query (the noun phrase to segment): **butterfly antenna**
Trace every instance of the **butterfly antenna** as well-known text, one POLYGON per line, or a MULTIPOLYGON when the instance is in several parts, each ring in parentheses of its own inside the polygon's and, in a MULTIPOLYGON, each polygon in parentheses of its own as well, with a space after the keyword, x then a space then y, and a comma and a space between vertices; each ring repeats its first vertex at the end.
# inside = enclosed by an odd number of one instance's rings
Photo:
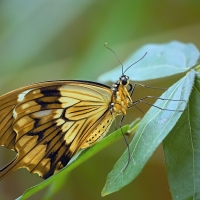
POLYGON ((124 75, 123 68, 124 68, 122 63, 115 52, 116 51, 114 51, 106 45, 108 44, 106 43, 104 43, 104 46, 112 52, 113 52, 117 59, 120 64, 121 64, 122 68, 122 75, 124 75))
POLYGON ((129 66, 124 72, 124 74, 127 70, 140 61, 147 55, 147 51, 140 59, 129 66))

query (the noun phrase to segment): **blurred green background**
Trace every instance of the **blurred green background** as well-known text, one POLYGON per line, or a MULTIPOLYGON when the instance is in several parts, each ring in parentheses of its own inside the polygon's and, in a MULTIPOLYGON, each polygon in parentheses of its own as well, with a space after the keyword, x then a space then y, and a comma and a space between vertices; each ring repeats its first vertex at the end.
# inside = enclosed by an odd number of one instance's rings
MULTIPOLYGON (((116 58, 102 45, 106 42, 116 51, 119 58, 123 61, 134 51, 143 45, 149 43, 161 43, 176 40, 184 42, 193 42, 200 50, 200 0, 129 0, 123 1, 117 0, 113 1, 105 0, 42 0, 28 1, 24 0, 12 1, 0 0, 0 94, 31 83, 45 80, 68 79, 97 80, 98 76, 118 65, 116 58)), ((60 190, 50 199, 91 200, 103 199, 100 194, 108 173, 126 147, 125 142, 121 140, 78 167, 67 177, 60 190)), ((155 153, 136 180, 119 192, 103 198, 106 200, 119 199, 161 200, 167 200, 171 198, 166 176, 162 147, 160 147, 155 153)), ((20 169, 10 175, 4 180, 0 182, 0 200, 9 200, 17 198, 29 187, 43 181, 36 175, 30 174, 26 169, 20 169)), ((14 153, 1 147, 0 156, 0 167, 2 167, 14 157, 14 153)), ((168 86, 177 80, 177 76, 173 78, 144 83, 153 86, 168 86)), ((137 110, 133 109, 129 113, 124 124, 129 123, 136 117, 144 115, 137 110)), ((147 95, 152 95, 152 91, 141 89, 135 93, 135 97, 147 95)), ((44 199, 45 190, 29 199, 44 199)), ((140 107, 145 111, 148 107, 140 107)))

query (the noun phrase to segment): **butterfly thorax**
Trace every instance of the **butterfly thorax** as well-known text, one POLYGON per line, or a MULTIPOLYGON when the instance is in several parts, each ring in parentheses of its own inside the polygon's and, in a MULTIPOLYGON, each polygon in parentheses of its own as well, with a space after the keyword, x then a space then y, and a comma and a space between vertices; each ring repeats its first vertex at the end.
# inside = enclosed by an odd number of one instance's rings
POLYGON ((127 86, 129 86, 129 79, 128 77, 123 75, 116 83, 112 85, 112 91, 113 91, 111 107, 111 112, 113 112, 113 114, 120 115, 125 115, 128 108, 132 103, 132 100, 128 91, 127 90, 127 86))

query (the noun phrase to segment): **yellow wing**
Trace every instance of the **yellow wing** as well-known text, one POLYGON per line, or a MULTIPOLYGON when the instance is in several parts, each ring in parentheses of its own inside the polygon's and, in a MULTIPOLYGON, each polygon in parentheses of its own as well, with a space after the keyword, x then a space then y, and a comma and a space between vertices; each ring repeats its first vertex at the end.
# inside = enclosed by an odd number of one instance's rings
POLYGON ((110 112, 109 108, 112 96, 112 90, 107 86, 93 82, 81 81, 52 81, 33 84, 6 94, 0 97, 0 145, 4 146, 17 152, 16 158, 9 164, 0 171, 0 180, 11 172, 19 168, 25 167, 32 173, 38 173, 42 178, 47 178, 66 165, 74 154, 80 149, 89 147, 105 136, 113 120, 113 117, 110 112))

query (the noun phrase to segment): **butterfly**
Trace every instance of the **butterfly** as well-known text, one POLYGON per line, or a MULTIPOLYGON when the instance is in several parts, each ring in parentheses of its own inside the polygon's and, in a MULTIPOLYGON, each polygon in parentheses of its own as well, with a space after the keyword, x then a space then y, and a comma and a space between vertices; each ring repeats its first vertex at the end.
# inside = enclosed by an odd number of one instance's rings
POLYGON ((143 58, 146 54, 142 58, 135 62, 124 71, 122 66, 122 74, 118 80, 110 87, 100 83, 88 81, 74 80, 64 80, 40 82, 23 87, 0 96, 0 145, 15 151, 17 154, 14 160, 0 170, 0 180, 12 172, 20 168, 25 168, 31 173, 36 173, 45 180, 67 165, 71 158, 81 149, 85 149, 90 147, 102 139, 107 133, 112 123, 118 115, 122 115, 122 120, 126 114, 127 109, 131 108, 149 96, 133 101, 131 97, 134 91, 136 84, 132 85, 125 73, 128 69, 143 58))
POLYGON ((0 145, 15 151, 17 155, 13 161, 0 170, 0 180, 15 170, 21 168, 25 168, 32 173, 36 173, 40 176, 45 179, 51 176, 64 167, 77 152, 81 149, 85 149, 93 145, 102 139, 106 134, 117 115, 126 115, 127 109, 133 105, 131 94, 133 91, 133 86, 129 81, 129 77, 124 74, 122 69, 122 74, 118 81, 112 85, 112 87, 96 82, 76 80, 69 80, 49 81, 37 83, 23 87, 0 96, 0 145))

